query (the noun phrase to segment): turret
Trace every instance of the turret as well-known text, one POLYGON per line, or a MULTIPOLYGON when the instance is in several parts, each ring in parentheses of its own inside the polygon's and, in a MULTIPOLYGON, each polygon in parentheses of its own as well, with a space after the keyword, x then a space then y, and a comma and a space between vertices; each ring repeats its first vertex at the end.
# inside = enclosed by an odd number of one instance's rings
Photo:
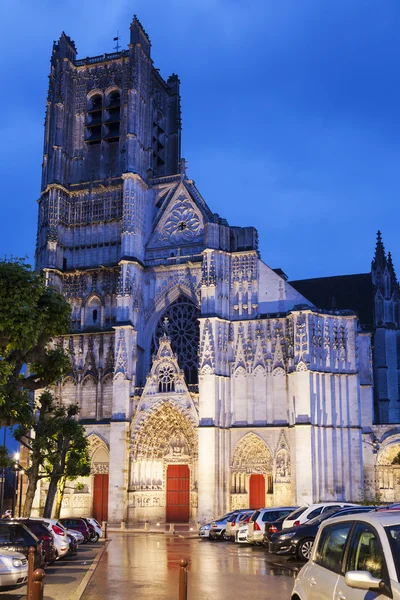
POLYGON ((140 44, 143 50, 147 56, 150 56, 151 43, 148 35, 145 31, 139 20, 135 14, 132 21, 130 28, 130 44, 133 45, 140 44))

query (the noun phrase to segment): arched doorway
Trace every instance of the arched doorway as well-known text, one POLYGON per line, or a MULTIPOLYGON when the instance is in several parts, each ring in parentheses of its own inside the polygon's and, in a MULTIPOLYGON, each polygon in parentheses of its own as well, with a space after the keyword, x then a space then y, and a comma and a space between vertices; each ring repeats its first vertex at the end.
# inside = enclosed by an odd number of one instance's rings
POLYGON ((197 505, 197 454, 198 450, 196 425, 188 412, 171 400, 166 400, 153 406, 136 424, 132 432, 130 480, 130 505, 134 507, 133 521, 158 520, 170 522, 186 522, 194 518, 197 505))
POLYGON ((272 455, 266 443, 257 435, 252 432, 247 434, 238 441, 234 448, 231 463, 231 508, 258 508, 268 505, 269 501, 268 496, 272 499, 273 488, 272 487, 272 480, 273 460, 272 455))
POLYGON ((99 436, 91 434, 89 437, 91 461, 92 489, 92 515, 100 523, 108 520, 108 503, 109 481, 109 451, 107 445, 99 436))
POLYGON ((398 502, 400 498, 400 440, 396 440, 381 449, 377 457, 376 472, 376 495, 380 502, 398 502))

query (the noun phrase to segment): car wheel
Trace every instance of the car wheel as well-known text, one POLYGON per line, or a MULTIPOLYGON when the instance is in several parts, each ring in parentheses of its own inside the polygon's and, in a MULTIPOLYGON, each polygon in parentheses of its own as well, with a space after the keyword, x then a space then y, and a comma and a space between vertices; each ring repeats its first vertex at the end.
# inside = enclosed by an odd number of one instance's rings
POLYGON ((304 561, 308 561, 311 555, 312 547, 313 547, 314 539, 306 539, 304 540, 299 543, 297 551, 298 558, 304 561))
POLYGON ((223 530, 221 534, 221 538, 225 541, 230 541, 231 537, 227 535, 226 530, 223 530))
POLYGON ((94 533, 90 539, 90 541, 94 543, 98 541, 99 540, 99 536, 98 533, 94 533))

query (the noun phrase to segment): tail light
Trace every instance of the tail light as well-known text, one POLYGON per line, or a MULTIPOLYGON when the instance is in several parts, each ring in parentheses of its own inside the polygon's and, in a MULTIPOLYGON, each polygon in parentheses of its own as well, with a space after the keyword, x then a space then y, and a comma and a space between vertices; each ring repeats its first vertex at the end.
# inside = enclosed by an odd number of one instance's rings
POLYGON ((250 515, 246 517, 242 522, 244 524, 248 523, 250 520, 251 516, 250 515))
POLYGON ((55 534, 65 536, 65 531, 56 525, 52 525, 52 528, 55 534))
POLYGON ((258 523, 257 522, 256 520, 254 523, 254 531, 261 531, 261 529, 258 523))
POLYGON ((269 533, 276 533, 278 532, 278 528, 276 526, 272 525, 268 528, 269 533))
POLYGON ((298 520, 296 520, 293 524, 293 526, 299 526, 300 525, 300 521, 298 520))

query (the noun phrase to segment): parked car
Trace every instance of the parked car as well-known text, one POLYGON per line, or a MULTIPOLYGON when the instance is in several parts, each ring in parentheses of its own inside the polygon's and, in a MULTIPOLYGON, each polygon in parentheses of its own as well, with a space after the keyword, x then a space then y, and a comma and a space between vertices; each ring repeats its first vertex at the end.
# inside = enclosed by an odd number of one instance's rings
POLYGON ((82 533, 80 531, 71 529, 68 529, 66 530, 68 535, 72 535, 76 541, 78 545, 82 544, 83 543, 85 538, 84 537, 82 533))
POLYGON ((53 537, 55 547, 57 555, 57 560, 69 553, 69 540, 67 536, 67 530, 63 526, 57 519, 41 518, 30 517, 30 520, 34 520, 43 522, 53 537))
POLYGON ((88 517, 87 520, 93 526, 99 537, 100 539, 102 536, 102 528, 101 526, 96 519, 92 517, 88 517))
POLYGON ((41 541, 43 559, 44 565, 50 565, 54 563, 57 557, 57 553, 54 542, 54 538, 43 521, 27 518, 19 518, 17 523, 22 523, 41 541))
POLYGON ((71 534, 69 530, 68 529, 67 535, 69 542, 69 555, 72 556, 76 556, 78 551, 78 544, 77 540, 74 535, 71 534))
POLYGON ((299 525, 318 516, 323 512, 330 509, 335 508, 339 508, 347 506, 358 506, 355 504, 344 502, 325 502, 323 503, 313 504, 299 507, 299 508, 290 514, 288 516, 283 523, 283 529, 299 525))
POLYGON ((256 510, 251 517, 248 524, 248 529, 247 538, 250 543, 259 544, 263 543, 263 537, 265 529, 265 523, 274 521, 282 516, 286 516, 293 512, 297 507, 277 507, 275 508, 267 508, 256 510))
POLYGON ((87 543, 90 539, 90 532, 88 527, 86 523, 82 518, 69 517, 67 518, 62 518, 58 520, 64 527, 68 529, 72 529, 80 531, 84 537, 84 542, 82 543, 87 543))
POLYGON ((227 522, 226 531, 226 537, 230 540, 234 540, 239 527, 243 526, 248 523, 254 511, 253 509, 249 510, 242 510, 228 518, 227 522))
POLYGON ((249 543, 247 535, 248 533, 248 523, 244 525, 238 528, 238 529, 235 536, 235 542, 238 543, 249 543))
POLYGON ((4 549, 0 549, 0 591, 7 589, 16 589, 27 583, 28 569, 28 561, 25 555, 19 552, 10 551, 3 548, 4 549))
POLYGON ((268 549, 271 554, 284 555, 295 555, 300 560, 307 561, 310 557, 313 545, 321 523, 328 519, 341 515, 360 514, 372 511, 374 507, 348 507, 343 509, 332 508, 332 509, 323 513, 301 525, 283 530, 272 535, 269 541, 268 549))
POLYGON ((84 518, 82 516, 82 519, 86 524, 89 530, 90 537, 89 540, 91 542, 96 542, 98 541, 100 536, 99 535, 96 530, 94 526, 89 520, 90 519, 84 518))
POLYGON ((27 559, 28 555, 29 547, 33 546, 35 549, 35 554, 34 567, 37 568, 42 567, 43 563, 42 545, 38 538, 22 523, 15 520, 0 520, 0 547, 5 549, 23 554, 27 559))
POLYGON ((290 600, 334 600, 342 598, 348 600, 357 600, 369 598, 391 598, 399 600, 400 596, 400 516, 397 511, 373 512, 356 515, 337 517, 327 520, 321 525, 309 560, 298 573, 290 600))
POLYGON ((200 527, 198 531, 198 533, 199 537, 204 538, 209 538, 211 523, 208 523, 201 526, 200 527))
POLYGON ((226 531, 227 522, 229 517, 240 512, 241 511, 234 511, 228 513, 221 517, 212 521, 210 526, 209 537, 211 539, 222 539, 227 540, 226 531))
POLYGON ((269 541, 272 535, 281 531, 283 523, 286 518, 286 515, 270 523, 265 523, 265 530, 263 536, 263 541, 264 545, 268 548, 269 541))

